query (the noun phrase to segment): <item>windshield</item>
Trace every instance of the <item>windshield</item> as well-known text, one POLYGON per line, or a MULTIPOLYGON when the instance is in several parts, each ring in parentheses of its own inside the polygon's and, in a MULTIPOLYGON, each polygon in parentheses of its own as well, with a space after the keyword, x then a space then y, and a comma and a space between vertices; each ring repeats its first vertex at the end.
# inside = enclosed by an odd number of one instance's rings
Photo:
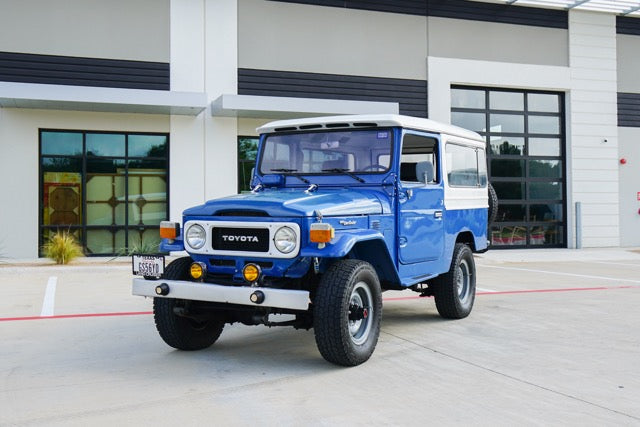
POLYGON ((354 130, 301 133, 281 135, 271 135, 266 138, 259 165, 260 174, 272 174, 276 173, 293 174, 333 174, 341 172, 364 173, 378 173, 385 172, 389 169, 392 145, 392 129, 376 129, 374 130, 354 130))

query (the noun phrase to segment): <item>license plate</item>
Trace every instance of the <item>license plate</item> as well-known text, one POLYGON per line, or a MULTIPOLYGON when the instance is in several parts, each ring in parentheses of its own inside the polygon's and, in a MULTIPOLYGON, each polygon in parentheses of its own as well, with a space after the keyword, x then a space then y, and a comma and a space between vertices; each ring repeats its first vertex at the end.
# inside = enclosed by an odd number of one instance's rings
POLYGON ((165 264, 165 260, 164 256, 158 255, 142 255, 134 254, 132 257, 133 274, 146 277, 153 277, 157 278, 161 277, 164 272, 165 264))

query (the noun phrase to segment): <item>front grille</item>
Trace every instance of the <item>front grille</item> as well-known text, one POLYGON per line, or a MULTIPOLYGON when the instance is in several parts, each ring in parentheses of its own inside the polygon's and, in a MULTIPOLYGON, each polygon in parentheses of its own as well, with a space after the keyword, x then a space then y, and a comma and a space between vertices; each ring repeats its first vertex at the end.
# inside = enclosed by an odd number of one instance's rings
POLYGON ((235 267, 235 260, 231 259, 232 260, 221 259, 217 259, 211 258, 210 261, 211 265, 219 267, 235 267))
POLYGON ((268 252, 269 248, 269 230, 265 228, 242 228, 220 227, 212 227, 212 249, 220 251, 262 252, 268 252))

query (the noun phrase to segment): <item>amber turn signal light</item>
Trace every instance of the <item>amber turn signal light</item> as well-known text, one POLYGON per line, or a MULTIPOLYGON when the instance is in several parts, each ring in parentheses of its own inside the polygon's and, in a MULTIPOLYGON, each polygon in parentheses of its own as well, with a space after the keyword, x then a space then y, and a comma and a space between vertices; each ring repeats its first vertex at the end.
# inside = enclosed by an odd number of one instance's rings
POLYGON ((330 224, 326 223, 315 223, 310 225, 310 241, 316 243, 326 243, 330 242, 335 235, 335 230, 330 224))
POLYGON ((162 221, 160 224, 160 237, 168 239, 176 239, 180 232, 180 224, 176 222, 162 221))

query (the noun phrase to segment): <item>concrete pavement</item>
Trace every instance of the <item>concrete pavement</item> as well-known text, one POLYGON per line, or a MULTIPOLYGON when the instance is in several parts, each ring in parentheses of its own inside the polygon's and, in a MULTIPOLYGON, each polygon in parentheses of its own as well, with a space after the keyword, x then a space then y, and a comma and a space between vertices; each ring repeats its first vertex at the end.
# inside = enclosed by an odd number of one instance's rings
POLYGON ((381 337, 373 357, 362 366, 345 369, 325 363, 316 349, 312 331, 228 325, 216 345, 200 352, 180 352, 167 347, 158 336, 153 323, 150 301, 130 295, 130 266, 123 260, 84 259, 71 266, 46 266, 42 261, 0 264, 0 425, 56 426, 63 425, 279 425, 640 425, 640 316, 640 253, 623 249, 492 251, 476 256, 478 296, 470 318, 447 322, 438 316, 432 299, 416 298, 412 292, 386 293, 381 337), (52 317, 41 317, 51 276, 56 278, 52 317))

